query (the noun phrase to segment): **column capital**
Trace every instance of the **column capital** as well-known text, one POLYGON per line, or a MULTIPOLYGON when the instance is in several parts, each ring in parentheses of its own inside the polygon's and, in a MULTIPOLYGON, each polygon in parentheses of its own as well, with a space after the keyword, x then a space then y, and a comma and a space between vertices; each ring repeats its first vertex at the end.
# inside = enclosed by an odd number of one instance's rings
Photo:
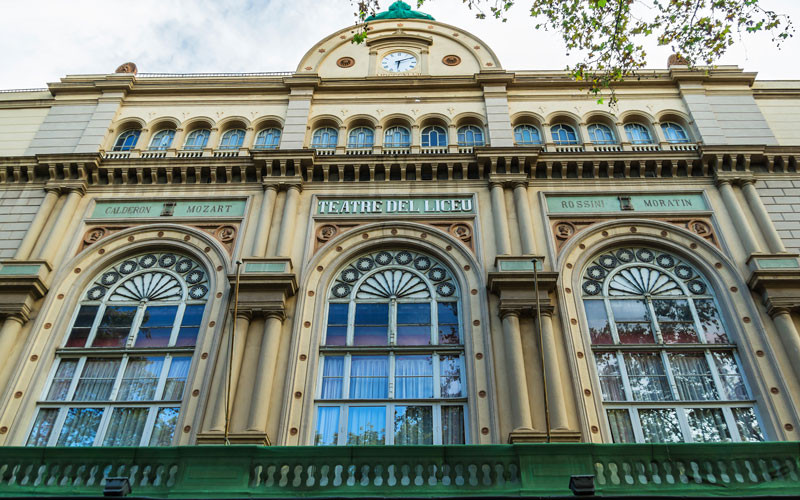
POLYGON ((262 187, 264 191, 269 190, 273 190, 277 191, 279 189, 280 183, 268 180, 265 176, 262 180, 262 187))
POLYGON ((503 321, 506 317, 510 316, 514 317, 519 318, 522 312, 520 309, 513 308, 501 307, 499 310, 499 316, 503 321))
POLYGON ((288 192, 288 191, 293 189, 299 192, 302 192, 302 184, 298 182, 299 183, 280 183, 280 188, 288 192))
POLYGON ((249 321, 253 318, 253 314, 251 310, 243 309, 238 309, 236 313, 236 319, 244 319, 249 321))
POLYGON ((778 316, 786 314, 786 315, 790 315, 791 311, 789 307, 781 306, 772 306, 768 308, 768 313, 771 318, 774 319, 778 316))
POLYGON ((87 183, 85 180, 63 180, 61 181, 49 181, 44 188, 47 191, 53 191, 57 190, 60 193, 68 194, 72 192, 77 192, 81 197, 86 193, 87 183))
POLYGON ((510 182, 512 188, 516 190, 518 188, 527 188, 529 183, 527 179, 523 180, 521 180, 517 179, 510 182))

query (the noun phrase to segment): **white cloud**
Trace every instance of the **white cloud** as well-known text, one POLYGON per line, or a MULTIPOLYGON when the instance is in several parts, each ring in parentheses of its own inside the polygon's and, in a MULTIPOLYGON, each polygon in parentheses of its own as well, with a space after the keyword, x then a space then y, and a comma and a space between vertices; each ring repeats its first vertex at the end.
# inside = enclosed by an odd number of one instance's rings
MULTIPOLYGON (((0 21, 0 51, 3 55, 0 88, 40 87, 68 74, 111 73, 121 62, 134 61, 142 72, 248 72, 293 70, 306 50, 327 35, 353 23, 352 5, 346 0, 325 1, 303 0, 288 1, 268 0, 138 0, 134 2, 115 0, 32 0, 25 2, 3 0, 0 21)), ((563 69, 569 61, 557 34, 534 30, 523 0, 506 24, 493 20, 476 20, 460 0, 429 0, 421 10, 431 14, 439 21, 458 26, 477 35, 494 50, 506 69, 563 69)), ((760 79, 800 79, 800 65, 785 63, 795 59, 800 51, 800 36, 792 39, 778 52, 767 35, 751 35, 733 48, 719 63, 739 65, 749 71, 758 71, 760 79)), ((775 9, 790 14, 800 24, 800 5, 790 0, 762 0, 775 9)), ((665 67, 669 49, 652 47, 650 65, 657 68, 665 67)), ((385 8, 392 0, 381 0, 385 8)))

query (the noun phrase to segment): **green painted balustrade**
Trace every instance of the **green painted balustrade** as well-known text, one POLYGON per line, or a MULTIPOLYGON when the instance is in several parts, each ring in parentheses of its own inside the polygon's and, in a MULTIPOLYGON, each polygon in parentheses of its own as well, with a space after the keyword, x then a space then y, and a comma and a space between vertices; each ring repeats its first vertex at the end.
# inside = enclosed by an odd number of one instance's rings
POLYGON ((101 495, 106 477, 129 477, 134 497, 166 498, 301 497, 432 497, 531 496, 572 495, 568 488, 570 475, 594 474, 597 495, 750 496, 800 495, 800 442, 773 442, 767 443, 640 445, 590 444, 543 444, 464 446, 354 447, 300 447, 202 446, 167 448, 0 448, 0 497, 101 495))

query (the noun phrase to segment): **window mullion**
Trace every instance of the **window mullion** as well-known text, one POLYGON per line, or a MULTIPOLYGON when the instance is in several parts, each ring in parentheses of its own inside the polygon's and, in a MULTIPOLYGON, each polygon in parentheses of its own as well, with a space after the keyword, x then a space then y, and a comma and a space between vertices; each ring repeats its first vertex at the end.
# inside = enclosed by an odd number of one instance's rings
POLYGON ((656 335, 656 344, 664 344, 662 333, 660 327, 651 298, 649 295, 645 295, 645 299, 650 317, 651 326, 653 327, 653 330, 656 335))
POLYGON ((394 405, 388 403, 384 406, 385 412, 385 430, 386 434, 385 443, 387 445, 394 445, 394 436, 395 432, 394 421, 394 405))
POLYGON ((349 353, 345 355, 344 368, 342 390, 342 399, 348 399, 350 395, 351 363, 352 359, 352 355, 349 353))
POLYGON ((389 359, 388 384, 388 399, 394 399, 395 389, 395 356, 393 352, 388 353, 389 359))
POLYGON ((94 442, 92 446, 100 446, 104 441, 105 435, 108 429, 108 428, 114 408, 115 407, 109 406, 105 406, 103 409, 103 414, 99 423, 95 437, 94 442))
POLYGON ((130 328, 125 346, 126 348, 130 348, 134 346, 134 343, 139 331, 144 313, 149 304, 143 303, 138 306, 130 328))
POLYGON ((107 304, 104 302, 99 305, 97 313, 92 323, 91 329, 86 341, 84 347, 88 347, 91 346, 96 336, 97 330, 107 308, 107 304))
MULTIPOLYGON (((162 367, 154 394, 153 399, 157 401, 163 399, 163 392, 165 388, 166 382, 171 365, 173 357, 170 355, 165 355, 162 363, 162 367)), ((188 376, 185 384, 188 385, 188 376)))
MULTIPOLYGON (((59 408, 59 412, 52 429, 50 437, 48 440, 47 446, 57 446, 58 438, 60 434, 67 416, 68 410, 67 406, 59 408)), ((42 410, 40 407, 40 411, 42 410)))
POLYGON ((340 415, 339 424, 339 429, 337 443, 339 446, 348 444, 346 438, 349 415, 349 406, 345 404, 339 406, 340 415))
POLYGON ((441 399, 441 389, 440 366, 440 356, 434 351, 431 355, 432 363, 433 379, 432 383, 433 387, 433 397, 436 399, 441 399))
POLYGON ((186 306, 186 302, 184 299, 179 305, 174 318, 173 319, 173 325, 168 344, 168 346, 174 346, 177 340, 185 311, 186 306))
POLYGON ((443 432, 441 415, 443 410, 441 402, 432 404, 433 432, 433 445, 443 445, 443 432))
POLYGON ((389 302, 389 323, 388 327, 389 331, 388 345, 396 345, 397 339, 397 301, 395 298, 391 298, 389 302))
POLYGON ((676 407, 675 410, 679 423, 679 425, 684 435, 684 441, 689 443, 694 442, 688 420, 687 412, 685 407, 676 407))
POLYGON ((715 385, 717 389, 718 399, 721 400, 729 400, 727 393, 718 370, 718 368, 711 352, 708 348, 704 350, 704 355, 707 363, 715 385))
MULTIPOLYGON (((318 368, 316 384, 315 399, 322 399, 322 383, 324 379, 323 376, 324 371, 325 355, 321 354, 318 360, 318 368)), ((344 383, 342 388, 344 391, 344 383)), ((344 394, 341 395, 344 397, 344 394)), ((342 375, 344 376, 344 372, 342 375)))
POLYGON ((351 300, 348 304, 348 317, 346 339, 346 345, 353 346, 354 336, 355 314, 356 304, 355 300, 351 300))
MULTIPOLYGON (((140 446, 149 446, 149 445, 157 414, 160 408, 159 406, 151 406, 148 411, 148 414, 145 425, 140 442, 140 446)), ((177 436, 178 432, 174 432, 173 440, 177 436)))
MULTIPOLYGON (((611 333, 614 344, 619 344, 620 342, 616 324, 616 320, 614 316, 610 305, 610 301, 606 296, 603 301, 605 307, 611 333)), ((589 318, 587 314, 587 323, 589 318)), ((585 311, 585 305, 584 308, 585 311)))
MULTIPOLYGON (((631 421, 633 433, 634 433, 635 441, 639 443, 645 443, 644 433, 641 424, 638 411, 636 407, 626 407, 631 421)), ((608 419, 607 412, 605 417, 607 421, 608 419)))
POLYGON ((66 396, 64 400, 66 401, 70 401, 73 399, 75 391, 83 371, 88 356, 83 356, 79 358, 79 359, 75 369, 75 372, 69 386, 66 396))
POLYGON ((724 418, 730 434, 732 441, 737 442, 741 442, 742 438, 739 432, 738 427, 734 418, 730 407, 726 406, 721 408, 723 413, 724 418))
POLYGON ((129 356, 126 354, 122 356, 119 368, 114 380, 111 391, 109 397, 109 401, 115 401, 119 391, 124 374, 126 370, 129 359, 129 356))
POLYGON ((438 345, 438 334, 437 336, 439 322, 438 317, 438 304, 433 295, 429 302, 431 307, 431 313, 430 336, 430 341, 431 345, 438 345))
POLYGON ((670 361, 668 356, 666 350, 661 350, 660 355, 664 369, 665 374, 667 377, 668 383, 673 397, 673 401, 681 401, 680 395, 678 391, 677 384, 675 380, 670 361))
POLYGON ((700 343, 707 344, 707 338, 705 329, 702 324, 699 320, 699 315, 696 309, 695 303, 693 298, 687 296, 686 300, 689 306, 695 328, 698 334, 698 339, 700 343))
MULTIPOLYGON (((620 375, 622 379, 627 401, 634 401, 633 393, 628 374, 627 369, 622 351, 614 351, 617 358, 618 366, 620 375)), ((595 364, 597 362, 595 357, 595 364)))

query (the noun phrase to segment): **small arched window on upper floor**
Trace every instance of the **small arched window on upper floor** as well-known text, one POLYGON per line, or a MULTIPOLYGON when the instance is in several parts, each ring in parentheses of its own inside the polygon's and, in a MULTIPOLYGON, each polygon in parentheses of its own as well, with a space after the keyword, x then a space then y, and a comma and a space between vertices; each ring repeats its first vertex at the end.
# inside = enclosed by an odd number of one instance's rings
POLYGON ((175 129, 164 129, 159 131, 155 134, 151 140, 149 148, 150 150, 155 151, 166 150, 171 146, 176 132, 175 129))
POLYGON ((411 136, 410 132, 406 127, 398 126, 393 126, 386 130, 384 137, 383 147, 388 148, 408 148, 411 144, 411 136))
POLYGON ((197 129, 193 131, 188 135, 184 145, 184 149, 189 150, 200 150, 206 147, 208 140, 210 136, 210 130, 205 128, 201 129, 197 129))
POLYGON ((637 123, 627 123, 624 128, 628 139, 631 144, 636 144, 640 145, 653 143, 652 137, 648 128, 641 124, 637 123))
POLYGON ((243 144, 246 131, 242 129, 237 128, 226 131, 223 135, 220 144, 219 149, 223 149, 228 150, 241 148, 243 144))
POLYGON ((447 132, 442 126, 428 126, 423 129, 421 135, 421 147, 446 147, 448 144, 447 132))
POLYGON ((268 128, 262 130, 257 134, 254 145, 254 149, 277 149, 279 145, 281 136, 281 130, 277 128, 268 128))
POLYGON ((141 129, 131 129, 123 131, 118 137, 111 151, 129 151, 135 148, 141 133, 141 129))
POLYGON ((685 129, 680 125, 674 122, 665 122, 660 124, 666 140, 670 143, 689 143, 689 137, 685 129))
POLYGON ((458 146, 467 147, 483 146, 485 142, 483 130, 481 128, 474 125, 467 125, 458 128, 457 135, 458 133, 458 146))
POLYGON ((590 140, 593 144, 602 144, 600 145, 616 144, 616 139, 611 129, 603 124, 596 123, 588 125, 588 132, 590 140))
POLYGON ((332 149, 337 146, 338 136, 338 131, 331 127, 323 127, 315 130, 312 136, 312 140, 311 147, 317 149, 332 149))
POLYGON ((534 126, 526 124, 518 125, 514 130, 515 140, 515 144, 519 146, 538 145, 542 144, 542 137, 540 131, 534 126))
POLYGON ((347 147, 355 149, 372 148, 374 143, 374 130, 368 127, 359 127, 352 129, 349 133, 347 147))
POLYGON ((569 125, 563 124, 557 124, 551 127, 551 134, 554 144, 559 145, 576 145, 579 143, 577 134, 574 128, 569 125))

